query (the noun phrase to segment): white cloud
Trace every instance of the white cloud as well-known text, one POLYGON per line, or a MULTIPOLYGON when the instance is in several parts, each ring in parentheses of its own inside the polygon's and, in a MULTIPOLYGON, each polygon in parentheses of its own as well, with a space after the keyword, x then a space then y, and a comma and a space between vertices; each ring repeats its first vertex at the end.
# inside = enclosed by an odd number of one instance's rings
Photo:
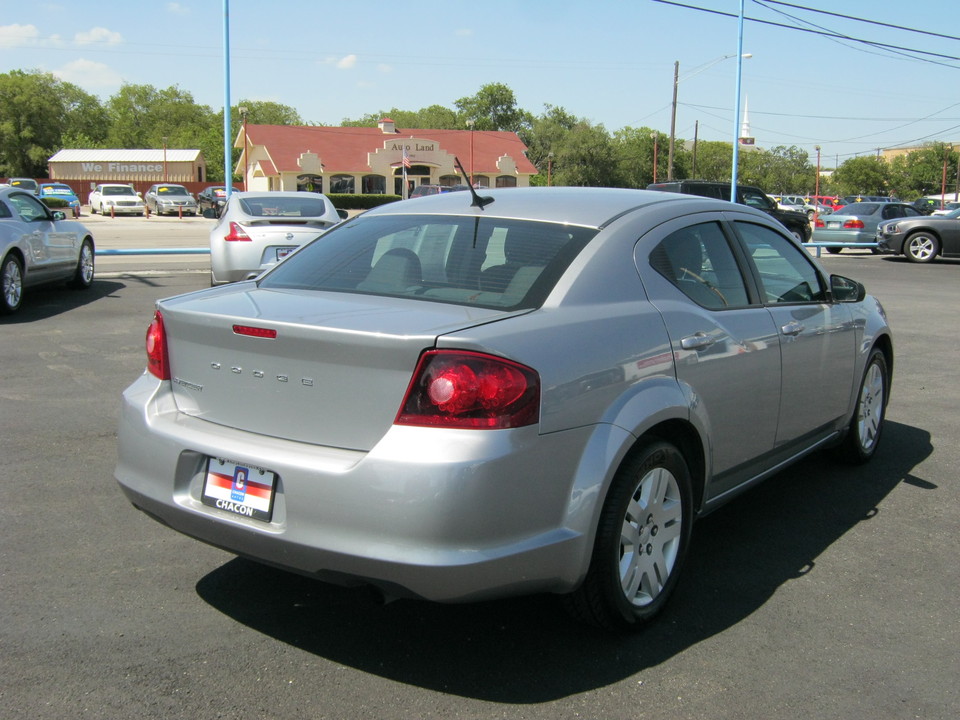
POLYGON ((13 24, 15 25, 0 26, 0 48, 16 48, 34 46, 39 44, 39 32, 34 25, 25 25, 13 24))
POLYGON ((464 28, 465 29, 460 29, 456 30, 455 35, 459 37, 467 37, 473 35, 473 30, 464 28))
POLYGON ((180 15, 190 15, 190 9, 177 2, 168 2, 166 6, 167 10, 172 13, 180 15))
POLYGON ((95 91, 99 89, 110 89, 120 86, 124 79, 120 74, 105 64, 83 59, 79 59, 69 63, 58 69, 53 71, 54 75, 60 79, 74 84, 89 91, 95 91))
POLYGON ((394 69, 391 65, 385 64, 378 64, 377 69, 380 72, 385 74, 392 73, 394 69))
POLYGON ((352 69, 356 65, 357 61, 357 55, 353 54, 344 57, 337 61, 336 66, 339 69, 352 69))
POLYGON ((74 39, 77 44, 84 45, 99 43, 114 45, 122 42, 122 37, 120 33, 112 31, 102 27, 95 27, 90 30, 85 32, 78 32, 74 39))

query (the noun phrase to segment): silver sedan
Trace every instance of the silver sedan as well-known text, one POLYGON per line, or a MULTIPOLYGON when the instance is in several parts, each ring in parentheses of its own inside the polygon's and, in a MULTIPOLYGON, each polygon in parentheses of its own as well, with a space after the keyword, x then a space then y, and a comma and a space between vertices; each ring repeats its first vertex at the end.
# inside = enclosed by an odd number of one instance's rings
POLYGON ((86 289, 94 282, 94 242, 91 232, 79 222, 66 220, 63 212, 50 210, 31 192, 12 187, 0 188, 0 314, 13 313, 20 308, 24 289, 45 283, 68 281, 73 288, 86 289))
MULTIPOLYGON (((342 219, 330 200, 322 194, 303 192, 276 192, 233 192, 210 233, 211 285, 217 285, 252 278, 278 262, 302 245, 316 238, 342 219)), ((215 209, 204 210, 204 217, 216 218, 218 214, 215 209)))
POLYGON ((634 629, 661 610, 677 583, 696 520, 776 470, 824 447, 857 464, 876 453, 891 385, 894 346, 881 304, 852 279, 826 274, 779 224, 763 212, 719 200, 658 192, 589 188, 531 188, 445 194, 376 208, 340 225, 257 279, 159 301, 146 338, 147 371, 123 393, 116 478, 133 505, 176 530, 244 556, 331 582, 369 585, 384 594, 455 603, 541 591, 562 594, 576 617, 610 629, 634 629))

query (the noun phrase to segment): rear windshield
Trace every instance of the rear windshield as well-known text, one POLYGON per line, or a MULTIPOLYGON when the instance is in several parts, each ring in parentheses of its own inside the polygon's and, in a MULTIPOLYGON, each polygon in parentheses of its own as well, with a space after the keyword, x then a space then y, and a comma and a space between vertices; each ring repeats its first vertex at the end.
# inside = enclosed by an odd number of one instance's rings
POLYGON ((550 223, 506 219, 403 215, 378 217, 360 217, 325 234, 289 258, 261 280, 260 287, 350 292, 493 308, 514 309, 536 307, 542 303, 572 260, 595 234, 597 230, 550 223))
POLYGON ((304 193, 303 197, 274 197, 266 196, 241 198, 240 207, 245 214, 258 217, 321 217, 325 215, 327 207, 323 198, 312 194, 304 193))
POLYGON ((870 202, 856 202, 835 211, 834 215, 872 215, 881 208, 881 204, 870 202))

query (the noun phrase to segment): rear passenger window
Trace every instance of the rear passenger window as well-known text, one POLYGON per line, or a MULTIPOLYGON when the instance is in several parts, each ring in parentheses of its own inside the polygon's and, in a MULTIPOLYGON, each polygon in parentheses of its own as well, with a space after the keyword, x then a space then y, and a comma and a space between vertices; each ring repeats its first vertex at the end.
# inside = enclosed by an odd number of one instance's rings
POLYGON ((666 237, 652 252, 650 258, 651 266, 692 300, 702 306, 711 309, 722 309, 728 307, 740 307, 748 305, 748 297, 743 278, 726 237, 717 223, 703 223, 678 230, 666 237))

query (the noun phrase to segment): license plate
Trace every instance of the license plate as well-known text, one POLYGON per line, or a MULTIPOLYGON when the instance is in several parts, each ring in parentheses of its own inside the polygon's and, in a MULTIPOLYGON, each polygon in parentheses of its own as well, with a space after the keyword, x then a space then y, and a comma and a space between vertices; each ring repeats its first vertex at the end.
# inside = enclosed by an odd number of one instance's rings
POLYGON ((294 247, 282 247, 276 249, 276 257, 277 261, 280 261, 295 250, 298 248, 294 247))
POLYGON ((202 504, 256 520, 267 522, 271 520, 276 482, 276 473, 251 465, 218 458, 209 458, 202 495, 202 504))

